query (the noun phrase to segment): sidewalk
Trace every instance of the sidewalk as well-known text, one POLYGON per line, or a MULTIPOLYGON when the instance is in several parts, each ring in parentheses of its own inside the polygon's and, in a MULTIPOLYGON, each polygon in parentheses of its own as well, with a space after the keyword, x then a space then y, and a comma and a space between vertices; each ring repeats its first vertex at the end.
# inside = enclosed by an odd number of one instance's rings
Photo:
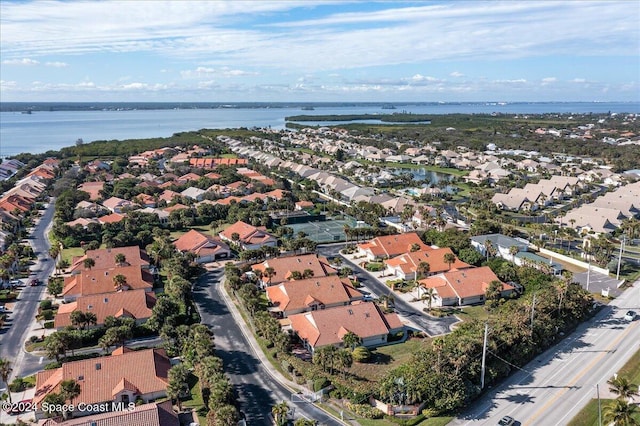
MULTIPOLYGON (((265 367, 265 370, 277 381, 285 387, 291 390, 292 393, 301 393, 305 395, 314 393, 304 387, 288 379, 273 367, 260 347, 253 333, 247 329, 248 325, 240 313, 234 301, 228 293, 224 284, 226 280, 224 277, 219 284, 222 295, 235 321, 239 324, 244 324, 240 328, 250 345, 254 354, 265 367)), ((316 404, 317 407, 340 423, 349 426, 358 424, 356 423, 348 423, 335 416, 331 413, 323 409, 316 404)), ((341 411, 338 407, 335 411, 341 411)))

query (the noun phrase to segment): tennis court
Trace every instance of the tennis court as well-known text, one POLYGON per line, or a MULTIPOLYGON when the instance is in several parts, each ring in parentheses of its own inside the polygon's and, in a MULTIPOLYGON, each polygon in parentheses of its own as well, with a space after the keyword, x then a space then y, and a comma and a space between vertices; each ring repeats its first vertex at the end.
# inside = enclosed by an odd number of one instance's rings
POLYGON ((353 219, 345 219, 343 220, 330 220, 304 223, 300 224, 291 224, 285 226, 292 228, 295 235, 302 231, 308 236, 308 238, 318 243, 325 243, 343 241, 347 240, 344 231, 345 225, 352 227, 356 227, 356 221, 353 219))

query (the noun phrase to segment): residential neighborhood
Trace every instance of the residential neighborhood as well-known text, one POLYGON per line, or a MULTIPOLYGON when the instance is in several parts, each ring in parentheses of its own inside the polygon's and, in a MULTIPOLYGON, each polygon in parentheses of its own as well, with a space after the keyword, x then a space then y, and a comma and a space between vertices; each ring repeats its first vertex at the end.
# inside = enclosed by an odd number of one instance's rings
MULTIPOLYGON (((630 290, 640 273, 640 177, 592 156, 522 150, 489 142, 475 149, 462 143, 369 134, 337 127, 306 127, 298 129, 255 129, 243 134, 208 130, 121 156, 91 154, 88 144, 80 155, 41 158, 38 164, 11 159, 0 162, 5 191, 0 199, 2 370, 3 392, 11 403, 1 415, 1 423, 31 422, 44 425, 125 424, 155 425, 316 424, 355 424, 360 419, 450 417, 483 394, 478 384, 484 340, 490 339, 487 380, 496 386, 576 328, 630 290), (261 400, 249 398, 259 387, 261 400), (4 342, 17 342, 11 350, 4 342)), ((598 129, 583 122, 569 129, 532 128, 530 138, 590 139, 598 129)), ((635 115, 611 124, 637 128, 635 115)), ((444 136, 458 131, 447 126, 444 136)), ((639 138, 629 130, 631 142, 639 138)))

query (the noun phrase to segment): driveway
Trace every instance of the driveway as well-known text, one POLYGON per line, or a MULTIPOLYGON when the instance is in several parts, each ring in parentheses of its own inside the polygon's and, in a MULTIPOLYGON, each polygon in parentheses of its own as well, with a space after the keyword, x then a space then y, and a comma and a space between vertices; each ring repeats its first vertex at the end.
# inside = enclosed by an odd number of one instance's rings
POLYGON ((602 294, 602 291, 609 291, 609 297, 619 297, 623 292, 617 287, 623 280, 617 280, 606 275, 591 270, 590 272, 585 272, 574 274, 574 281, 580 284, 584 288, 588 290, 589 292, 594 293, 602 294))
POLYGON ((270 413, 273 405, 285 401, 295 410, 295 416, 317 420, 322 425, 339 425, 340 423, 312 404, 291 402, 292 390, 279 383, 269 371, 272 367, 261 363, 243 331, 232 315, 221 288, 223 277, 223 268, 217 268, 206 273, 199 279, 194 287, 193 296, 202 318, 202 323, 207 325, 214 332, 216 353, 224 362, 224 370, 236 390, 240 407, 247 417, 247 423, 253 425, 273 425, 270 413))
MULTIPOLYGON (((428 315, 421 311, 423 305, 417 303, 417 308, 396 294, 394 294, 395 302, 395 311, 403 318, 415 325, 415 327, 425 332, 431 337, 452 332, 451 326, 461 321, 454 316, 439 318, 435 318, 428 315)), ((378 296, 391 294, 391 290, 374 275, 365 270, 359 266, 353 261, 338 252, 344 247, 344 244, 332 244, 318 247, 318 253, 329 258, 339 256, 343 259, 354 272, 361 284, 370 292, 378 296)))

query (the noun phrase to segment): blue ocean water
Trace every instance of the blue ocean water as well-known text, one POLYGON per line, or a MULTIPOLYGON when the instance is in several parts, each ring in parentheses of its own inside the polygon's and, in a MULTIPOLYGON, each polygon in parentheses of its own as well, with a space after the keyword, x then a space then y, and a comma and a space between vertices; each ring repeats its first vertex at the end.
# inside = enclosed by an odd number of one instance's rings
MULTIPOLYGON (((383 110, 380 105, 367 104, 363 105, 333 106, 314 105, 314 110, 302 110, 299 106, 271 108, 267 106, 259 108, 169 109, 120 110, 40 111, 27 114, 19 112, 0 112, 0 156, 9 156, 24 152, 41 153, 72 145, 81 137, 85 143, 97 140, 119 140, 140 138, 167 137, 175 133, 209 128, 213 129, 262 127, 285 128, 285 117, 299 114, 318 115, 347 114, 379 114, 405 111, 417 114, 429 114, 436 115, 457 113, 466 114, 516 113, 521 114, 565 113, 640 113, 640 103, 565 103, 453 103, 431 104, 395 104, 396 110, 383 110)), ((307 123, 311 125, 321 123, 307 123)))

